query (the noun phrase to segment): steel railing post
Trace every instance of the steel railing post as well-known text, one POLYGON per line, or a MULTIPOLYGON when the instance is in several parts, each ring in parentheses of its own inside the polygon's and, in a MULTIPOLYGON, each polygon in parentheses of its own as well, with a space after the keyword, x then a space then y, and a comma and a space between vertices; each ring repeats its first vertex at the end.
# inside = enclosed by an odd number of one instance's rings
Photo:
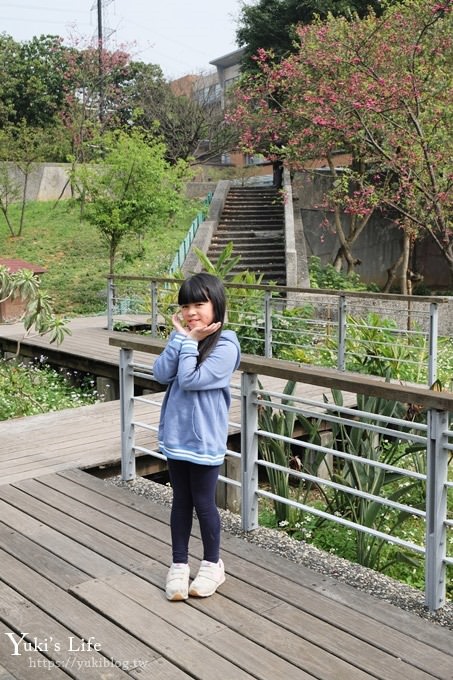
POLYGON ((425 604, 432 612, 445 604, 446 586, 446 535, 447 501, 448 451, 446 447, 448 426, 448 412, 431 409, 428 412, 427 463, 426 501, 426 542, 425 565, 425 604))
POLYGON ((107 327, 108 331, 113 331, 113 316, 114 294, 114 284, 113 279, 109 278, 108 280, 107 293, 107 327))
POLYGON ((120 402, 121 424, 121 476, 122 480, 127 481, 135 478, 136 474, 134 446, 135 442, 135 436, 133 420, 134 400, 134 378, 132 366, 133 350, 121 348, 120 353, 119 371, 120 373, 120 402))
POLYGON ((258 425, 258 407, 254 402, 258 382, 257 375, 244 372, 241 377, 241 484, 242 497, 241 510, 242 528, 245 532, 258 528, 258 498, 257 494, 258 486, 258 437, 257 433, 258 425))
POLYGON ((340 295, 338 301, 338 345, 337 366, 338 370, 345 371, 346 336, 346 314, 347 308, 345 295, 340 295))
POLYGON ((437 379, 437 364, 438 342, 438 303, 431 303, 430 306, 429 329, 429 336, 428 340, 429 344, 428 365, 428 386, 431 387, 437 379))
POLYGON ((151 300, 151 331, 152 337, 157 337, 157 331, 158 323, 157 325, 158 313, 158 297, 157 282, 152 280, 150 288, 151 300))
POLYGON ((265 295, 264 304, 264 329, 265 339, 264 356, 267 358, 272 358, 272 294, 270 291, 266 291, 265 295))

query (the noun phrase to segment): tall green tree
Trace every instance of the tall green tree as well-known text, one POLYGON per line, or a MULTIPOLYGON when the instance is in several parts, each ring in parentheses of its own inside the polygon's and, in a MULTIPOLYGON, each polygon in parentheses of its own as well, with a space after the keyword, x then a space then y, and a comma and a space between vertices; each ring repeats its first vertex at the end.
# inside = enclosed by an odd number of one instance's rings
POLYGON ((17 42, 6 34, 0 34, 0 71, 2 75, 0 82, 0 125, 10 124, 16 125, 23 121, 29 126, 43 127, 53 125, 55 116, 61 111, 64 98, 64 84, 67 70, 65 56, 67 49, 62 44, 61 38, 49 35, 43 35, 24 42, 17 42))
POLYGON ((86 217, 98 230, 108 249, 110 266, 110 274, 114 273, 115 261, 125 239, 138 238, 158 224, 169 223, 180 207, 183 195, 182 188, 187 176, 187 166, 183 161, 171 166, 165 159, 165 147, 162 142, 137 130, 128 133, 121 131, 104 135, 103 146, 105 153, 101 163, 86 164, 77 169, 78 182, 88 200, 86 207, 86 217))
POLYGON ((360 17, 365 16, 371 8, 378 15, 382 13, 383 3, 378 0, 260 0, 253 5, 243 4, 239 18, 239 25, 236 35, 238 45, 246 47, 242 66, 244 71, 254 71, 259 70, 254 59, 259 49, 271 50, 277 62, 297 49, 295 43, 297 36, 295 28, 299 24, 309 24, 317 17, 324 19, 330 14, 334 16, 352 16, 356 14, 360 17))

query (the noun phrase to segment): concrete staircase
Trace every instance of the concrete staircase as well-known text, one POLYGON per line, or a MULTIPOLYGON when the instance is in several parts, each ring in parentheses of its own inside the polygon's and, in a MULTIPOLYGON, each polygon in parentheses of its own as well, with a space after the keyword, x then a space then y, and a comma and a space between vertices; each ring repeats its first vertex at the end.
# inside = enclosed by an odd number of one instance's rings
POLYGON ((220 219, 218 228, 213 237, 207 254, 210 260, 216 261, 221 252, 231 240, 234 245, 233 255, 240 255, 241 259, 232 272, 236 273, 247 270, 263 275, 263 283, 272 282, 286 286, 285 248, 284 235, 284 208, 280 193, 271 187, 261 186, 233 187, 228 192, 220 219))

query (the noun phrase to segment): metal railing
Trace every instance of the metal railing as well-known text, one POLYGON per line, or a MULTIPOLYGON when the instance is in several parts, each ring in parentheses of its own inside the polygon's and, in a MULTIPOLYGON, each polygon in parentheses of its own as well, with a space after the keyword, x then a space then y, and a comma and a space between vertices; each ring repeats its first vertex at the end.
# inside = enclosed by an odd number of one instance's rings
MULTIPOLYGON (((174 274, 177 271, 181 269, 188 254, 193 241, 200 225, 206 218, 206 215, 201 211, 199 211, 193 221, 185 237, 181 243, 170 267, 168 272, 170 276, 174 274)), ((209 192, 204 202, 208 207, 212 201, 213 193, 209 192)))
MULTIPOLYGON (((449 462, 453 456, 453 393, 391 384, 381 379, 344 373, 338 370, 299 366, 280 360, 244 356, 241 363, 241 382, 232 386, 233 399, 240 399, 240 422, 229 423, 240 435, 240 452, 228 450, 226 461, 236 461, 241 473, 230 476, 227 471, 219 479, 240 492, 240 509, 243 529, 250 532, 258 526, 260 498, 287 506, 299 513, 306 513, 347 527, 372 540, 384 541, 402 550, 424 556, 426 606, 434 611, 445 603, 447 570, 453 566, 453 476, 449 476, 449 462), (264 488, 258 483, 261 468, 283 480, 295 479, 302 490, 316 489, 331 500, 323 507, 309 502, 309 493, 302 498, 280 495, 278 485, 264 488), (402 537, 381 523, 366 521, 370 514, 375 517, 385 512, 402 514, 424 527, 424 541, 417 542, 402 537), (273 413, 292 414, 310 426, 301 436, 265 428, 260 414, 265 407, 273 413), (300 467, 278 464, 262 454, 267 440, 299 451, 300 467), (272 379, 295 382, 298 388, 293 396, 279 389, 265 389, 259 382, 272 379), (304 385, 317 386, 323 396, 316 398, 304 396, 304 385), (357 508, 357 513, 339 513, 333 500, 344 499, 344 507, 357 508), (330 430, 330 437, 319 439, 313 435, 321 423, 324 433, 330 430), (351 397, 346 405, 337 397, 340 392, 351 397), (377 482, 385 476, 393 482, 388 487, 377 482), (324 389, 337 396, 332 400, 326 399, 324 389), (368 483, 353 483, 354 476, 359 476, 368 483), (321 474, 321 462, 324 468, 330 474, 321 474), (389 457, 388 452, 392 447, 395 455, 389 457), (363 509, 374 510, 367 514, 363 509)), ((122 476, 126 481, 135 478, 135 456, 146 454, 165 460, 161 453, 135 443, 138 430, 157 431, 155 426, 138 421, 134 415, 134 405, 145 398, 134 396, 134 376, 152 377, 152 364, 134 364, 134 350, 157 354, 163 349, 163 341, 116 336, 109 343, 120 348, 121 429, 122 447, 122 476)))
MULTIPOLYGON (((386 370, 399 379, 431 386, 437 380, 438 346, 441 308, 447 309, 448 297, 420 297, 385 294, 227 283, 229 317, 227 325, 238 333, 243 351, 269 358, 275 357, 307 364, 330 366, 343 370, 359 371, 374 375, 384 375, 386 370)), ((117 322, 123 327, 139 318, 147 324, 152 337, 161 337, 171 328, 170 315, 176 310, 177 282, 173 279, 124 276, 113 276, 108 279, 108 329, 113 330, 117 322)), ((450 344, 450 354, 453 353, 453 342, 446 337, 442 345, 450 344)))

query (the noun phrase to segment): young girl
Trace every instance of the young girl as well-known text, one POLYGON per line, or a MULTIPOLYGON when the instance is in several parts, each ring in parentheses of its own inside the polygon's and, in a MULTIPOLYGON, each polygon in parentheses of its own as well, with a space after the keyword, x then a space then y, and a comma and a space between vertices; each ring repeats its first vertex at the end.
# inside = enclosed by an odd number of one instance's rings
POLYGON ((225 290, 219 279, 211 274, 199 273, 182 282, 178 297, 180 312, 172 317, 174 329, 164 350, 154 363, 153 369, 155 380, 168 385, 162 406, 158 436, 160 449, 167 457, 170 479, 173 490, 173 500, 171 513, 172 563, 166 578, 166 596, 170 601, 185 600, 188 596, 205 597, 212 595, 225 580, 223 561, 219 559, 220 539, 220 518, 215 501, 215 491, 220 467, 225 457, 228 428, 228 412, 231 399, 229 386, 233 371, 238 368, 240 360, 240 348, 235 332, 222 329, 226 310, 225 290), (197 576, 189 588, 188 548, 194 508, 199 521, 203 546, 203 558, 197 576))

